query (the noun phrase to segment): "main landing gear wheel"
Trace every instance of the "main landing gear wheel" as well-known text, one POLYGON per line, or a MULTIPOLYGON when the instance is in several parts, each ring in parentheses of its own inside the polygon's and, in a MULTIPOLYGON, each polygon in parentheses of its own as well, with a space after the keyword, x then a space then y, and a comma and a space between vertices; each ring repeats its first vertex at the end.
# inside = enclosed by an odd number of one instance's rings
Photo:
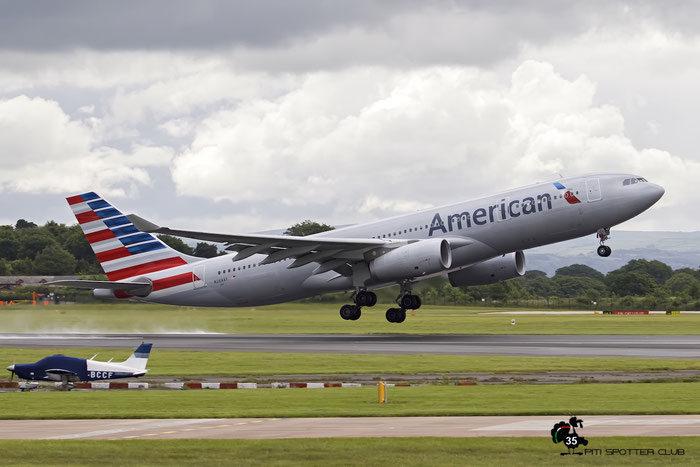
POLYGON ((360 290, 355 296, 354 300, 356 305, 361 307, 362 306, 366 306, 371 307, 377 304, 377 297, 375 293, 370 291, 360 290))
POLYGON ((395 323, 402 323, 406 318, 406 313, 405 309, 397 308, 389 308, 386 313, 386 318, 388 322, 395 323))
POLYGON ((356 320, 360 318, 361 314, 361 308, 357 306, 351 305, 343 305, 340 310, 340 316, 345 320, 356 320))
POLYGON ((600 245, 597 249, 597 254, 602 257, 606 257, 610 256, 612 251, 610 247, 605 245, 600 245))
POLYGON ((404 309, 409 309, 416 310, 420 308, 422 304, 421 299, 415 295, 407 294, 400 297, 399 302, 400 306, 404 309))

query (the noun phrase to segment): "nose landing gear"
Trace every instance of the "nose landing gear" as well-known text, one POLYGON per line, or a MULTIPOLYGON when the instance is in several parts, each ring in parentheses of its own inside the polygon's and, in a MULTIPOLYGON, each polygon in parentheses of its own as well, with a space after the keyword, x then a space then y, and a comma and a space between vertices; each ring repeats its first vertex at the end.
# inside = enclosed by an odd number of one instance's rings
POLYGON ((610 247, 604 244, 605 241, 610 238, 609 233, 610 235, 610 228, 602 228, 597 231, 597 237, 599 238, 600 244, 597 250, 597 254, 602 257, 606 257, 610 256, 612 251, 610 247))

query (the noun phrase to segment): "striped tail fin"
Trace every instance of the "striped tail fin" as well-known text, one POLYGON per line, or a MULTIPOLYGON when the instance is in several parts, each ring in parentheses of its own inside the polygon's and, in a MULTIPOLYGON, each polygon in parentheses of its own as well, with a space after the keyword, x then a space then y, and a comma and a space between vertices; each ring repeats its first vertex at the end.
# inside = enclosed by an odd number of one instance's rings
POLYGON ((153 272, 160 271, 187 264, 201 259, 183 254, 171 248, 149 233, 139 231, 127 217, 109 203, 93 192, 68 197, 67 201, 109 280, 118 281, 153 272))

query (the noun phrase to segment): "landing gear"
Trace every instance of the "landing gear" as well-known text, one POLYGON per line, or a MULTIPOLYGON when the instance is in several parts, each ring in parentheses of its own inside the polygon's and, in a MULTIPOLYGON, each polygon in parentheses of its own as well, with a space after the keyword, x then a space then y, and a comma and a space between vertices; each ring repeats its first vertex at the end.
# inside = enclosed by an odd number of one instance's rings
POLYGON ((361 314, 361 309, 359 306, 351 305, 343 305, 340 310, 340 315, 342 319, 349 320, 356 320, 360 318, 361 314))
POLYGON ((406 310, 409 309, 416 310, 420 308, 422 304, 420 297, 411 293, 411 283, 407 281, 400 283, 401 289, 399 296, 395 299, 400 308, 391 308, 387 310, 386 315, 387 321, 393 323, 402 323, 406 318, 406 310))
POLYGON ((346 320, 356 320, 360 318, 361 314, 361 308, 364 306, 371 307, 375 305, 377 301, 377 295, 373 292, 364 290, 360 290, 353 294, 353 300, 356 305, 351 305, 347 304, 342 306, 340 310, 340 317, 346 320))
POLYGON ((610 256, 612 251, 610 247, 603 244, 609 237, 610 232, 610 228, 602 228, 597 231, 597 236, 600 242, 600 246, 597 249, 597 254, 602 257, 606 257, 610 256))
POLYGON ((63 391, 69 391, 75 388, 75 385, 71 383, 69 379, 69 375, 65 374, 61 375, 61 383, 60 390, 63 391))
POLYGON ((389 308, 386 313, 386 318, 388 322, 395 323, 402 323, 406 318, 406 313, 405 309, 401 308, 389 308))
POLYGON ((417 310, 421 307, 422 303, 421 299, 415 295, 407 294, 399 297, 397 301, 402 308, 407 309, 417 310))
POLYGON ((358 306, 366 306, 371 307, 375 305, 377 301, 377 297, 375 293, 370 291, 361 290, 357 292, 354 298, 355 304, 358 306))

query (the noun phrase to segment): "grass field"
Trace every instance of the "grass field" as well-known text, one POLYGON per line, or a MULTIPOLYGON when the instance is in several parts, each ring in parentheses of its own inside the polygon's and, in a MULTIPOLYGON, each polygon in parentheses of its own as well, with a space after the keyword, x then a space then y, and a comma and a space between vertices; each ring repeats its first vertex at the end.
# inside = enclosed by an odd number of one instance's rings
MULTIPOLYGON (((523 357, 436 355, 425 354, 407 355, 283 353, 183 351, 161 350, 154 348, 148 363, 149 376, 168 376, 187 377, 200 375, 215 376, 251 377, 270 375, 301 374, 317 375, 328 374, 384 374, 407 375, 425 373, 445 373, 448 378, 450 373, 487 372, 499 373, 520 372, 586 371, 616 371, 647 372, 677 370, 700 370, 700 360, 690 359, 618 358, 594 357, 523 357)), ((85 358, 98 354, 97 360, 124 360, 133 352, 133 348, 123 349, 76 348, 70 349, 36 349, 0 347, 0 364, 29 363, 55 353, 85 358)))
POLYGON ((338 314, 339 306, 334 304, 309 304, 292 303, 258 308, 200 308, 137 304, 24 306, 0 307, 0 328, 4 332, 124 332, 135 333, 190 332, 255 333, 346 333, 480 334, 700 334, 700 315, 548 315, 517 316, 515 327, 510 324, 511 316, 485 315, 483 311, 507 311, 501 308, 476 308, 429 306, 422 308, 400 325, 388 323, 383 315, 388 305, 380 305, 363 311, 362 318, 357 321, 343 321, 338 314))
POLYGON ((539 438, 389 438, 251 440, 141 440, 119 441, 26 441, 0 440, 3 463, 7 465, 45 465, 50 458, 50 465, 199 465, 241 465, 245 466, 326 465, 468 465, 473 466, 560 465, 564 462, 579 465, 697 465, 700 460, 700 438, 646 437, 614 437, 591 439, 588 447, 602 449, 647 449, 684 450, 684 456, 594 455, 561 457, 562 447, 554 445, 548 437, 548 432, 539 438))
POLYGON ((373 416, 521 415, 604 414, 700 414, 700 383, 666 383, 648 384, 630 383, 621 384, 461 386, 394 387, 389 389, 387 404, 377 404, 377 389, 373 387, 312 389, 293 389, 146 391, 91 391, 11 393, 0 393, 0 419, 117 418, 199 418, 373 416))

